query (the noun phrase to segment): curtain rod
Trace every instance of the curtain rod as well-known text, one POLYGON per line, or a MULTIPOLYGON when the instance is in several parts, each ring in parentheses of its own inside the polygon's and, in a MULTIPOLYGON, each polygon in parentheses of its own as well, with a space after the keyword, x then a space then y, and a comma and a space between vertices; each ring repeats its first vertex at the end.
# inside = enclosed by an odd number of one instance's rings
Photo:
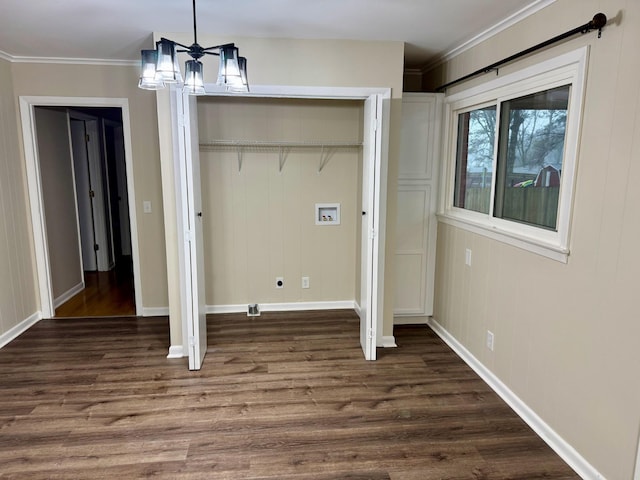
POLYGON ((452 86, 481 74, 490 72, 505 64, 560 41, 570 37, 578 33, 585 34, 593 30, 598 30, 598 38, 601 38, 602 28, 607 24, 607 18, 605 14, 601 13, 597 13, 592 20, 582 25, 522 51, 501 60, 462 77, 450 82, 437 87, 436 91, 440 92, 452 86))

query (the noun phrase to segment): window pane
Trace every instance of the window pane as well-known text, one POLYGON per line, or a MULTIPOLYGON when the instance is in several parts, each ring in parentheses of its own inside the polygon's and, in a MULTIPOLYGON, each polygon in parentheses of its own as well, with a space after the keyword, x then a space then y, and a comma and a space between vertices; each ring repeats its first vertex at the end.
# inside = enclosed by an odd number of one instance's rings
POLYGON ((458 116, 458 128, 454 201, 454 206, 489 214, 492 181, 492 168, 494 152, 494 147, 496 115, 496 107, 493 106, 464 113, 458 116))
POLYGON ((494 216, 501 218, 508 219, 556 230, 558 205, 564 146, 568 102, 570 86, 564 86, 501 103, 501 124, 499 142, 495 209, 494 216))

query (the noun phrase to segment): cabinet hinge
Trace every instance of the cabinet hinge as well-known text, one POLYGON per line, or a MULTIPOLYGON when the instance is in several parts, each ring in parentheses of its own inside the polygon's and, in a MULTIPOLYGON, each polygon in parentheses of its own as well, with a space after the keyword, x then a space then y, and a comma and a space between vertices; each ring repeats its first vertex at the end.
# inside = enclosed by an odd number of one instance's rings
POLYGON ((193 336, 189 336, 188 340, 190 348, 195 346, 195 338, 193 336))

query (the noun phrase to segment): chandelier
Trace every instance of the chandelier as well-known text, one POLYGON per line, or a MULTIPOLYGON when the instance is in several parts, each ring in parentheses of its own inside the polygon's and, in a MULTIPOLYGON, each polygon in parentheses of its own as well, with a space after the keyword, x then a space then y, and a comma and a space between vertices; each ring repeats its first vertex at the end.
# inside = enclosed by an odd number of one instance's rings
POLYGON ((164 38, 157 42, 155 50, 141 50, 141 74, 138 86, 143 89, 150 90, 157 90, 163 88, 168 84, 182 84, 184 92, 193 95, 200 95, 205 94, 203 74, 203 63, 199 60, 206 55, 212 55, 219 56, 219 65, 217 85, 225 87, 228 92, 249 92, 246 69, 246 58, 239 56, 239 49, 232 43, 204 48, 197 43, 196 8, 195 0, 193 0, 193 25, 194 39, 193 44, 189 46, 164 38), (183 81, 177 59, 177 53, 186 53, 192 58, 185 63, 185 76, 183 81))

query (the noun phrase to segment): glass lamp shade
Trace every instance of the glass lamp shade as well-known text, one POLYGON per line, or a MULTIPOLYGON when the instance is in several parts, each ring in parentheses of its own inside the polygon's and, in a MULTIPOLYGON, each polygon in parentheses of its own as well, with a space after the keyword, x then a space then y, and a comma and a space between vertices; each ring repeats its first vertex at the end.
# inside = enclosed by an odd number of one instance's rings
POLYGON ((141 50, 141 75, 139 81, 139 88, 149 90, 155 90, 165 87, 164 82, 157 80, 156 76, 157 50, 141 50))
POLYGON ((246 90, 247 92, 249 89, 248 85, 247 68, 247 59, 244 57, 239 57, 239 64, 241 76, 242 83, 246 90))
POLYGON ((241 93, 249 91, 247 76, 246 65, 247 62, 245 57, 238 57, 238 63, 240 75, 239 76, 229 77, 227 85, 227 90, 231 92, 241 93))
POLYGON ((156 72, 157 80, 167 83, 181 83, 182 79, 176 56, 175 43, 164 38, 156 43, 157 55, 156 72))
POLYGON ((238 49, 232 45, 226 45, 220 48, 219 59, 219 70, 217 82, 217 85, 228 87, 234 83, 241 82, 240 77, 240 70, 238 58, 238 49))
POLYGON ((203 64, 197 60, 190 60, 185 63, 185 72, 184 91, 191 95, 201 95, 205 94, 204 82, 203 79, 203 64))

